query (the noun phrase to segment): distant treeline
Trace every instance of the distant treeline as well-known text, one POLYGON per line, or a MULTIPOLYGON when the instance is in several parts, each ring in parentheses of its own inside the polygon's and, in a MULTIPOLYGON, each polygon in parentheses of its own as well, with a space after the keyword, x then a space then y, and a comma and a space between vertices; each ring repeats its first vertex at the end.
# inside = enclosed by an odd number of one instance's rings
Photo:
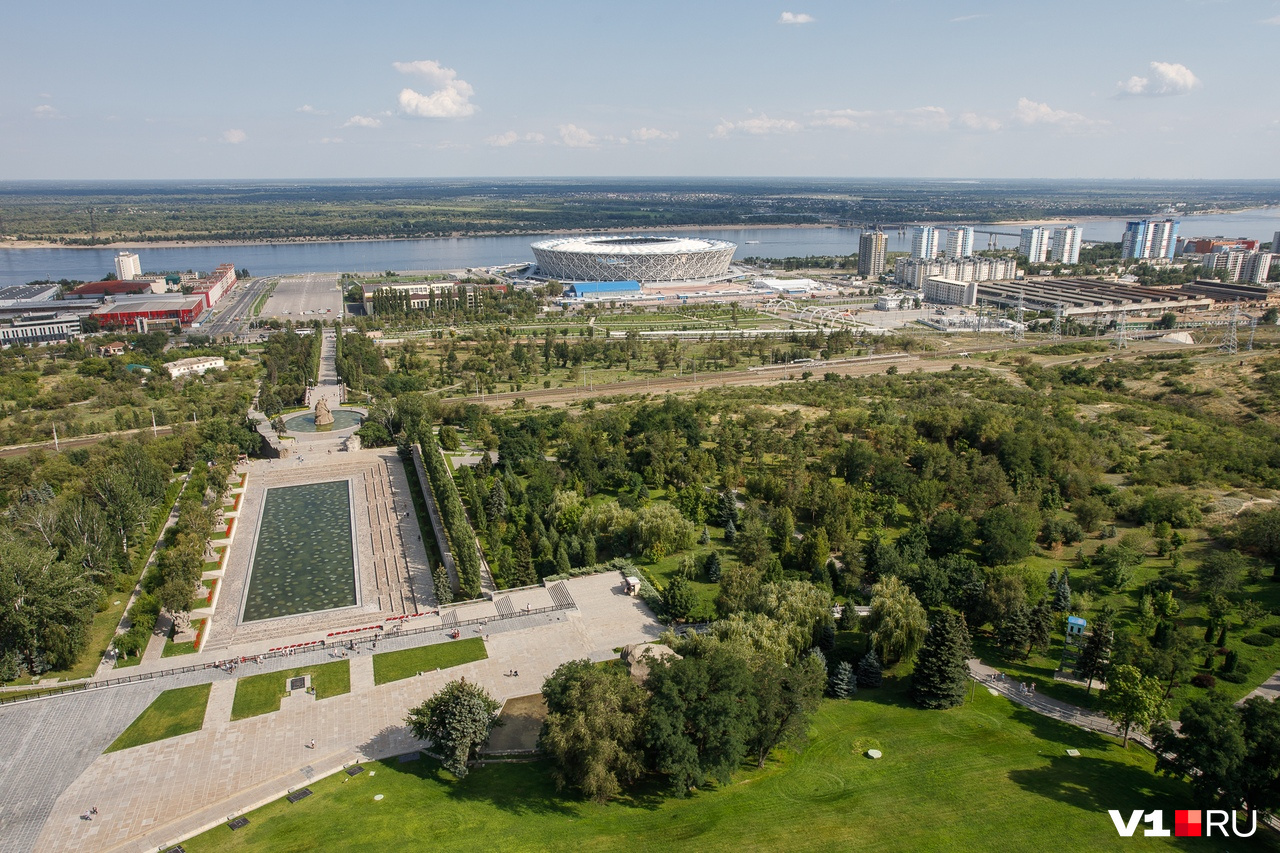
POLYGON ((227 182, 193 186, 175 183, 118 184, 0 183, 0 236, 59 241, 73 246, 117 241, 300 239, 348 239, 370 237, 422 237, 485 233, 525 233, 577 229, 648 229, 677 226, 900 223, 1139 215, 1182 203, 1181 212, 1254 207, 1280 203, 1280 184, 1269 182, 1158 184, 1143 182, 1074 183, 1001 181, 964 184, 936 181, 684 181, 667 179, 572 182, 538 181, 498 184, 463 181, 397 181, 293 183, 227 182))

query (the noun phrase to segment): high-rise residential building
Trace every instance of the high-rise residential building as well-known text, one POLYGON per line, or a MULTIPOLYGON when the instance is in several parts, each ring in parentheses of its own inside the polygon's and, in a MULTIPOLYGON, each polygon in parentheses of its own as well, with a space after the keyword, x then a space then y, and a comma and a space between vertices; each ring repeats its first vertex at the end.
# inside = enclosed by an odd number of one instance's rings
POLYGON ((875 278, 883 274, 886 268, 887 236, 877 228, 873 231, 863 231, 859 241, 859 250, 858 273, 864 278, 875 278))
POLYGON ((1078 264, 1081 245, 1081 229, 1077 226, 1067 226, 1053 229, 1051 243, 1050 260, 1056 263, 1071 264, 1078 264))
POLYGON ((911 248, 911 258, 916 259, 931 260, 937 255, 937 230, 931 226, 918 226, 913 229, 911 248))
POLYGON ((1172 258, 1176 247, 1176 241, 1179 222, 1171 219, 1155 221, 1149 220, 1132 221, 1128 222, 1122 239, 1121 254, 1122 259, 1172 258))
POLYGON ((142 272, 139 257, 136 253, 120 251, 115 258, 115 269, 117 278, 122 281, 130 281, 140 277, 142 272))
POLYGON ((1021 236, 1018 253, 1028 258, 1028 263, 1042 263, 1046 261, 1049 249, 1049 242, 1044 228, 1039 226, 1021 229, 1021 236))
POLYGON ((973 228, 968 226, 946 230, 945 245, 943 251, 946 257, 953 258, 971 257, 973 253, 973 228))
POLYGON ((1276 231, 1273 238, 1271 249, 1273 254, 1280 254, 1280 231, 1276 231))
POLYGON ((1244 259, 1240 273, 1239 281, 1256 284, 1263 284, 1267 282, 1271 266, 1276 254, 1267 252, 1254 252, 1244 259))

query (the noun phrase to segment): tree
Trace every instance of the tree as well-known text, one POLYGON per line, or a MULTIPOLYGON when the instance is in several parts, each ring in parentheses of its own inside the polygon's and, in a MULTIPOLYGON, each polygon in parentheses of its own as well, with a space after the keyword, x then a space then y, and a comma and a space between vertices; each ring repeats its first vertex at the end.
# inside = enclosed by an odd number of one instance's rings
POLYGON ((1103 713, 1122 730, 1122 742, 1126 748, 1131 727, 1146 728, 1151 724, 1161 704, 1162 689, 1159 680, 1150 676, 1145 676, 1135 667, 1124 663, 1113 667, 1107 682, 1107 689, 1103 696, 1103 713))
POLYGON ((927 615, 919 602, 903 582, 896 577, 890 576, 884 578, 872 587, 872 600, 869 614, 866 618, 866 628, 872 639, 873 648, 878 652, 880 659, 890 664, 910 660, 923 641, 928 629, 927 615))
POLYGON ((873 647, 863 657, 859 663, 857 670, 857 686, 867 688, 877 688, 881 686, 883 678, 881 665, 873 647))
POLYGON ((985 563, 992 566, 1013 563, 1027 556, 1031 551, 1037 527, 1030 514, 1002 504, 992 507, 981 518, 978 527, 978 536, 982 541, 978 551, 985 563))
POLYGON ((1001 620, 997 635, 997 642, 1000 647, 1020 659, 1025 658, 1031 641, 1031 622, 1030 613, 1024 601, 1018 599, 1008 609, 1001 620))
POLYGON ((662 596, 664 609, 671 618, 682 621, 688 619, 697 604, 697 594, 683 576, 677 574, 668 585, 662 596))
POLYGON ((487 740, 496 722, 496 715, 501 706, 482 687, 463 678, 449 683, 428 700, 410 711, 406 721, 412 734, 418 739, 430 741, 437 752, 441 755, 444 768, 460 779, 466 776, 468 770, 467 763, 475 750, 487 740))
POLYGON ((813 712, 820 702, 826 681, 826 666, 820 654, 809 654, 792 666, 773 656, 762 658, 752 673, 753 690, 756 701, 756 717, 747 741, 759 768, 763 766, 773 748, 806 730, 813 712))
POLYGON ((590 800, 601 802, 611 799, 642 774, 644 767, 643 743, 644 717, 647 697, 643 689, 618 667, 602 668, 585 659, 560 665, 543 684, 542 693, 548 708, 539 741, 540 747, 551 759, 551 773, 558 789, 571 788, 590 800))
POLYGON ((1064 570, 1062 575, 1058 582, 1054 595, 1052 606, 1052 611, 1060 613, 1070 612, 1072 599, 1068 572, 1064 570))
POLYGON ((718 552, 713 550, 707 554, 704 564, 704 570, 709 580, 714 583, 718 583, 720 579, 722 570, 720 557, 718 552))
POLYGON ((856 695, 857 689, 857 680, 853 668, 848 661, 840 661, 836 666, 828 682, 829 693, 835 698, 842 699, 849 699, 856 695))
POLYGON ((1197 802, 1212 803, 1234 809, 1242 799, 1240 784, 1248 752, 1240 714, 1224 694, 1215 692, 1189 700, 1179 714, 1180 730, 1175 732, 1166 720, 1152 727, 1152 738, 1157 757, 1157 771, 1168 774, 1189 777, 1197 802))
POLYGON ((1032 649, 1046 650, 1050 646, 1053 620, 1052 610, 1047 599, 1043 598, 1030 610, 1030 627, 1029 642, 1032 649))
POLYGON ((1113 631, 1109 613, 1104 611, 1096 620, 1092 630, 1084 645, 1077 663, 1077 674, 1087 680, 1086 696, 1091 690, 1093 681, 1104 676, 1110 663, 1110 656, 1113 638, 1113 631))
POLYGON ((911 694, 914 701, 922 707, 932 709, 942 709, 954 707, 962 703, 969 673, 966 661, 970 654, 970 638, 962 616, 942 611, 933 622, 919 652, 912 677, 911 694))
POLYGON ((668 777, 672 790, 680 796, 712 779, 726 784, 745 756, 756 717, 756 704, 752 674, 744 658, 718 643, 703 656, 691 656, 678 660, 669 659, 651 668, 646 684, 651 696, 644 739, 655 769, 668 777))
POLYGON ((1273 508, 1257 512, 1252 512, 1242 516, 1237 520, 1234 538, 1240 546, 1273 565, 1273 580, 1280 580, 1280 508, 1273 508))

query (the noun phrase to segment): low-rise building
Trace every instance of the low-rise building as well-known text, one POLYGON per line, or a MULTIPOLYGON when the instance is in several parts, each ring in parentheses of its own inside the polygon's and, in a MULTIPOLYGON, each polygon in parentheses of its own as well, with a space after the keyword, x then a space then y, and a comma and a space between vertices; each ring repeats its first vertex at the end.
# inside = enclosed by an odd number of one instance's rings
POLYGON ((0 308, 24 308, 30 306, 40 306, 56 298, 60 287, 54 283, 42 284, 16 285, 0 288, 0 308))
POLYGON ((164 278, 152 279, 135 278, 131 280, 90 282, 78 286, 68 293, 69 298, 86 298, 106 296, 114 296, 134 294, 161 294, 165 292, 164 278))
POLYGON ((974 307, 977 302, 977 283, 973 281, 960 281, 938 276, 928 278, 925 282, 923 289, 924 301, 928 303, 974 307))
POLYGON ((127 345, 123 342, 117 341, 103 344, 99 348, 99 355, 106 357, 113 357, 123 354, 127 349, 127 345))
POLYGON ((101 326, 133 326, 140 317, 152 323, 190 325, 201 315, 206 304, 203 296, 161 295, 137 297, 120 297, 99 307, 93 314, 101 326))
POLYGON ((80 316, 70 313, 49 313, 45 314, 34 314, 0 320, 0 346, 11 346, 15 344, 30 345, 65 342, 78 338, 81 333, 80 316))
POLYGON ((202 375, 210 369, 223 369, 225 365, 224 359, 220 357, 193 357, 175 360, 166 364, 165 368, 174 379, 187 375, 195 374, 202 375))

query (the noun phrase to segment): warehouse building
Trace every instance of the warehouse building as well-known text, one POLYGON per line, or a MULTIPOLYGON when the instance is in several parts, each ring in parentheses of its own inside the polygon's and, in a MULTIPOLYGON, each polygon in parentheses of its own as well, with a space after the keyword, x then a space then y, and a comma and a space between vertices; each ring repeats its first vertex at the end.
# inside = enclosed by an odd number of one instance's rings
POLYGON ((0 321, 0 346, 8 347, 17 344, 30 345, 67 342, 79 337, 81 333, 80 317, 73 313, 48 314, 33 314, 0 321))

